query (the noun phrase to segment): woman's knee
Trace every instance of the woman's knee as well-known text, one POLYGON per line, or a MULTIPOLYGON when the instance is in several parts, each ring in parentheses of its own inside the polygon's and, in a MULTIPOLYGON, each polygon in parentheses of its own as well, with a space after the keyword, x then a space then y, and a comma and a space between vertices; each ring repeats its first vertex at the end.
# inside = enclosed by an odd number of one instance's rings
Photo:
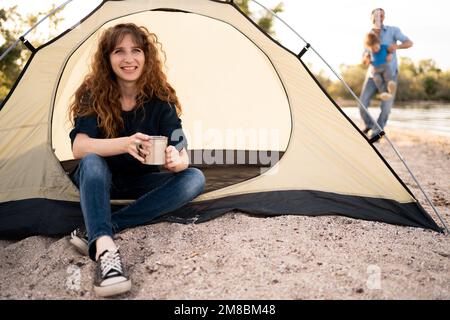
POLYGON ((89 153, 81 159, 79 164, 80 168, 80 174, 83 178, 92 179, 110 179, 111 174, 110 173, 109 168, 106 162, 102 157, 98 155, 93 153, 89 153))
POLYGON ((184 172, 188 186, 188 190, 191 190, 195 195, 196 196, 203 192, 204 191, 205 183, 205 177, 202 171, 196 168, 188 168, 184 170, 184 172))

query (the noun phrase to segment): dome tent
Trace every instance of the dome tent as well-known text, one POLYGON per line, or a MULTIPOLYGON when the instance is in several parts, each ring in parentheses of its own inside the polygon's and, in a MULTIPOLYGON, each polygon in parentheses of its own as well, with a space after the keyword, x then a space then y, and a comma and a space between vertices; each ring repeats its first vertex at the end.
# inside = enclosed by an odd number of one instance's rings
MULTIPOLYGON (((36 234, 53 235, 66 234, 83 222, 78 191, 66 174, 76 162, 71 155, 67 111, 71 97, 86 73, 99 36, 104 29, 121 22, 131 22, 144 26, 158 35, 166 54, 169 80, 176 90, 183 106, 183 127, 186 131, 191 162, 204 170, 208 181, 216 184, 184 207, 158 219, 181 222, 203 222, 233 210, 265 215, 293 214, 310 215, 338 214, 356 218, 441 230, 394 171, 320 85, 298 55, 290 51, 275 41, 244 15, 232 1, 198 0, 134 0, 104 1, 77 25, 39 48, 30 47, 33 53, 17 82, 3 103, 0 113, 0 237, 23 237, 36 234)), ((122 205, 123 201, 113 201, 113 205, 122 205)))

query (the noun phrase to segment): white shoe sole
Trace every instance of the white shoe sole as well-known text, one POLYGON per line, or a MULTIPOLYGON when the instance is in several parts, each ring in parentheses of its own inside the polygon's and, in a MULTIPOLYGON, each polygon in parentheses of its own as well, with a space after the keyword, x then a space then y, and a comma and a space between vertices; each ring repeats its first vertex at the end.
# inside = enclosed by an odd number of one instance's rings
POLYGON ((131 290, 131 280, 127 280, 116 284, 114 284, 107 286, 102 287, 94 286, 94 291, 97 296, 103 297, 107 297, 120 294, 127 292, 131 290))
POLYGON ((380 98, 382 101, 386 101, 392 99, 393 95, 392 97, 392 94, 385 92, 384 92, 380 94, 380 98))
POLYGON ((80 253, 86 256, 89 256, 88 247, 88 245, 82 240, 78 238, 71 238, 69 241, 80 253))

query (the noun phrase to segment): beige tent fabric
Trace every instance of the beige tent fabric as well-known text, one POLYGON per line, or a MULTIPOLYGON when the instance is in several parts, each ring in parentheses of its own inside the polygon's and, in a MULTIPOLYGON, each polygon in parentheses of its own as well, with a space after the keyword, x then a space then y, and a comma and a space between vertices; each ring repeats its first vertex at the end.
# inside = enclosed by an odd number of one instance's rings
POLYGON ((22 78, 15 91, 3 108, 0 113, 0 202, 33 198, 46 198, 58 200, 70 198, 77 199, 78 192, 64 172, 48 143, 49 129, 48 121, 50 109, 50 99, 52 92, 52 84, 57 73, 52 71, 52 66, 46 54, 48 47, 37 53, 32 63, 22 78))
MULTIPOLYGON (((343 194, 392 199, 401 202, 415 201, 389 170, 367 142, 337 110, 294 56, 274 43, 231 6, 206 0, 162 1, 128 1, 108 2, 75 29, 38 52, 17 88, 0 113, 0 202, 36 197, 73 201, 78 201, 76 190, 62 171, 49 145, 51 138, 57 155, 63 159, 70 157, 69 141, 67 136, 68 128, 63 126, 64 110, 68 100, 86 72, 88 58, 95 43, 99 28, 122 21, 146 22, 161 34, 161 39, 173 37, 178 32, 182 34, 189 21, 189 33, 177 44, 168 40, 166 48, 168 57, 169 77, 178 91, 185 108, 183 119, 184 127, 191 132, 190 147, 201 148, 239 146, 237 141, 220 142, 196 139, 195 122, 200 117, 204 130, 213 125, 224 131, 231 125, 237 128, 254 125, 248 122, 249 115, 259 115, 255 121, 262 121, 262 125, 280 131, 279 140, 273 150, 287 150, 284 156, 271 170, 253 179, 202 195, 196 201, 212 199, 237 194, 276 190, 316 190, 343 194), (190 41, 196 41, 194 32, 198 32, 200 38, 211 40, 193 43, 214 56, 198 56, 208 68, 196 74, 197 68, 189 65, 180 55, 190 56, 190 41), (174 8, 189 11, 195 14, 157 12, 147 12, 153 8, 174 8), (59 125, 50 127, 53 105, 55 109, 53 122, 59 125), (200 97, 197 88, 206 88, 200 97), (223 52, 231 46, 232 52, 223 52), (242 83, 249 86, 242 89, 242 83)), ((255 150, 268 146, 250 140, 243 143, 247 148, 255 150)))

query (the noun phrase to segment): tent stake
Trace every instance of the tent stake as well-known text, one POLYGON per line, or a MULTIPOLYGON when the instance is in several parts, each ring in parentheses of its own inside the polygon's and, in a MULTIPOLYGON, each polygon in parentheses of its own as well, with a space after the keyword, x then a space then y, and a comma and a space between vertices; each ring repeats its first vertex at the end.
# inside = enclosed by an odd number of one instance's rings
MULTIPOLYGON (((309 44, 311 43, 307 41, 298 33, 287 23, 274 12, 270 9, 260 3, 256 0, 251 0, 270 13, 292 31, 299 38, 306 44, 308 45, 310 50, 314 51, 314 52, 327 66, 333 73, 337 77, 356 100, 361 107, 363 107, 364 111, 370 118, 380 132, 384 131, 370 114, 368 110, 345 81, 319 53, 309 44)), ((386 134, 385 136, 386 139, 409 173, 425 197, 427 201, 431 206, 433 210, 443 225, 448 236, 450 232, 443 218, 440 214, 415 176, 400 153, 386 134)))

